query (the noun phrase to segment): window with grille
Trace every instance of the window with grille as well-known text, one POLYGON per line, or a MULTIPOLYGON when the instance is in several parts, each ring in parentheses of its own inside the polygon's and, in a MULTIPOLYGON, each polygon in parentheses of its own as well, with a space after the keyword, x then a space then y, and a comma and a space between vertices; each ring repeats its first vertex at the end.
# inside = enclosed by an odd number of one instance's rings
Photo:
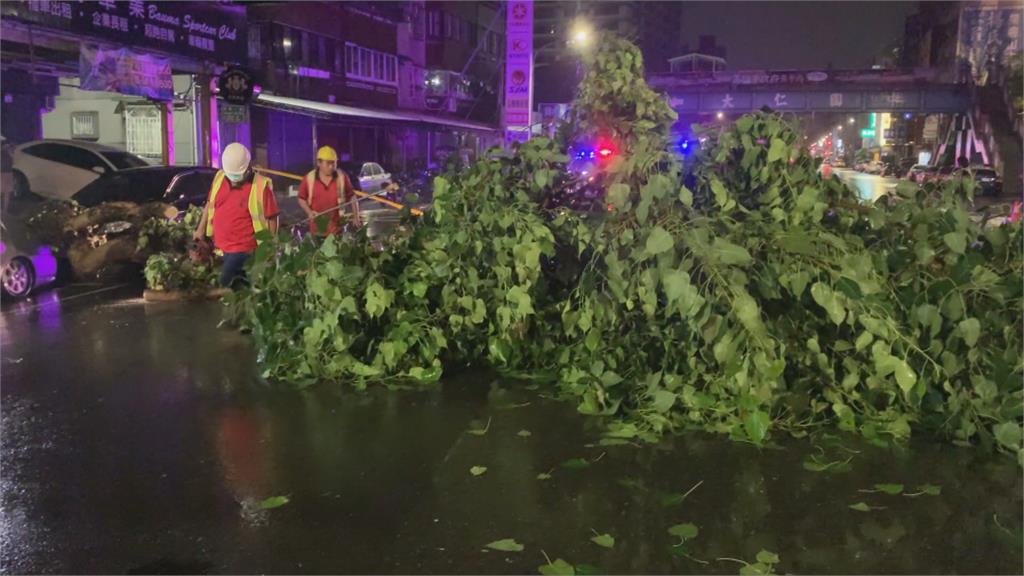
POLYGON ((143 157, 162 159, 163 152, 162 139, 162 128, 160 114, 156 107, 146 106, 132 106, 125 109, 126 142, 128 151, 143 157))
POLYGON ((349 78, 389 84, 397 84, 397 56, 365 48, 352 44, 346 44, 346 76, 349 78))
POLYGON ((77 111, 71 113, 71 138, 78 140, 89 140, 94 141, 99 139, 99 116, 97 111, 77 111))

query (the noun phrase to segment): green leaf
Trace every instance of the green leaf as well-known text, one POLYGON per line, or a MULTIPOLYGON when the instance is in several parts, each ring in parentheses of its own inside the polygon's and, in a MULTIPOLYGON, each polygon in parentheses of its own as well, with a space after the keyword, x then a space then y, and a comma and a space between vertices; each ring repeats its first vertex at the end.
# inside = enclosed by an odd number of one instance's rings
POLYGON ((769 163, 786 158, 787 156, 787 147, 785 142, 780 138, 772 138, 770 147, 768 152, 767 161, 769 163))
POLYGON ((645 253, 650 256, 655 256, 673 248, 674 244, 674 240, 670 233, 660 226, 655 226, 651 231, 646 240, 645 253))
POLYGON ((541 473, 536 476, 537 481, 538 480, 547 480, 551 478, 551 474, 547 473, 541 473))
POLYGON ((747 413, 743 419, 744 429, 748 438, 756 444, 761 444, 765 437, 770 423, 770 419, 768 414, 760 410, 756 410, 747 413))
POLYGON ((680 190, 679 195, 679 199, 682 204, 688 208, 692 207, 693 201, 693 195, 691 191, 684 185, 680 190))
POLYGON ((846 311, 840 299, 829 286, 820 282, 817 282, 811 286, 811 294, 816 303, 820 306, 825 309, 833 323, 838 326, 842 323, 846 315, 846 311))
POLYGON ((488 468, 483 466, 474 466, 470 468, 470 473, 474 476, 479 476, 485 473, 488 468))
POLYGON ((575 571, 577 576, 597 576, 595 575, 605 574, 605 571, 596 566, 584 563, 580 563, 575 566, 575 571))
POLYGON ((574 458, 565 461, 560 465, 564 468, 571 469, 580 469, 588 467, 591 463, 585 459, 581 458, 574 458))
POLYGON ((529 430, 523 429, 517 433, 518 438, 519 437, 525 438, 531 436, 531 432, 529 430))
POLYGON ((658 413, 665 413, 672 407, 676 400, 677 396, 675 393, 664 390, 656 390, 653 394, 651 403, 651 407, 658 413))
POLYGON ((524 546, 515 540, 510 538, 502 539, 491 542, 485 545, 485 547, 495 550, 507 552, 520 552, 524 550, 524 546))
POLYGON ((630 189, 628 185, 619 183, 618 184, 614 184, 609 187, 606 194, 606 199, 615 209, 620 210, 625 207, 630 195, 630 189))
POLYGON ((1022 431, 1022 426, 1012 421, 1007 421, 996 425, 993 429, 993 433, 995 438, 999 444, 1006 448, 1014 451, 1020 449, 1021 445, 1023 432, 1022 431))
POLYGON ((872 342, 874 338, 870 332, 864 331, 858 337, 855 342, 855 350, 860 351, 868 347, 872 342))
POLYGON ((943 235, 943 241, 954 253, 963 254, 966 247, 966 236, 964 232, 951 232, 943 235))
POLYGON ((963 320, 958 324, 958 329, 966 344, 970 347, 974 347, 978 340, 981 328, 979 320, 976 318, 971 317, 963 320))
POLYGON ((609 533, 604 533, 590 538, 590 540, 599 546, 610 549, 614 547, 615 543, 615 539, 609 533))
POLYGON ((775 564, 779 562, 779 557, 776 553, 761 549, 756 556, 757 562, 764 564, 775 564))
POLYGON ((899 386, 904 393, 909 393, 913 388, 917 381, 917 375, 904 360, 897 360, 894 371, 895 377, 899 386))
POLYGON ((914 497, 922 495, 937 496, 941 495, 941 487, 936 485, 928 484, 924 484, 916 487, 916 493, 905 493, 904 496, 914 497))
POLYGON ((902 484, 882 483, 877 483, 879 484, 874 484, 874 488, 879 491, 887 494, 894 495, 900 494, 903 490, 904 486, 902 484))
POLYGON ((869 512, 872 508, 864 502, 857 502, 857 503, 847 506, 851 509, 858 511, 865 512, 869 512))
POLYGON ((712 253, 718 261, 724 264, 735 265, 745 265, 751 262, 751 257, 747 250, 742 247, 721 238, 716 238, 712 241, 711 248, 712 253))
POLYGON ((684 542, 696 537, 698 535, 699 531, 698 527, 691 523, 681 523, 672 526, 667 530, 669 534, 678 537, 684 542))
POLYGON ((291 499, 287 496, 274 496, 262 500, 259 505, 260 509, 267 510, 277 508, 289 503, 291 499))
POLYGON ((561 558, 557 558, 556 560, 547 564, 538 567, 539 573, 546 576, 575 576, 575 571, 573 566, 561 558))

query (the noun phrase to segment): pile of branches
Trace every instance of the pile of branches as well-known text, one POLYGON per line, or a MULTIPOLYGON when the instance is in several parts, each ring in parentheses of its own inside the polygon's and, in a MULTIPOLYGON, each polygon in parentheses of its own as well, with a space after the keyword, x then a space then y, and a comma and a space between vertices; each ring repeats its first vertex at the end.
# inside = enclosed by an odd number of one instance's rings
POLYGON ((361 237, 315 244, 265 239, 249 272, 253 287, 232 299, 233 310, 253 334, 265 377, 303 387, 315 383, 432 383, 445 371, 475 365, 542 380, 577 403, 582 413, 618 416, 608 431, 613 440, 652 439, 667 431, 702 428, 760 444, 776 429, 800 436, 815 426, 832 424, 882 442, 925 430, 959 443, 997 447, 1022 459, 1022 233, 1020 223, 983 228, 968 213, 974 183, 968 179, 924 186, 902 185, 884 202, 866 203, 837 179, 822 180, 797 131, 777 114, 761 111, 705 133, 697 160, 684 172, 668 149, 674 111, 644 83, 641 52, 626 40, 606 36, 591 55, 572 118, 555 141, 535 138, 506 154, 493 154, 435 182, 433 209, 422 219, 411 218, 383 252, 361 237), (584 213, 550 207, 549 197, 564 194, 565 144, 580 135, 611 137, 622 153, 609 169, 607 211, 584 213))

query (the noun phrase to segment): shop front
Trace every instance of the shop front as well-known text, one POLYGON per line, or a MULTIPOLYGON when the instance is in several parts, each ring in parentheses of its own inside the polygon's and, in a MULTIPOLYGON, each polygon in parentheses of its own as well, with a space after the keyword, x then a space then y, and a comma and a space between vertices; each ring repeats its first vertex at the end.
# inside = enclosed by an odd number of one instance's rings
POLYGON ((244 7, 218 3, 174 2, 77 2, 55 1, 4 2, 0 7, 3 41, 3 92, 2 133, 13 144, 41 138, 68 139, 107 145, 136 154, 152 164, 185 165, 215 163, 223 133, 232 139, 246 139, 248 108, 222 105, 230 111, 220 120, 213 79, 226 65, 244 60, 246 52, 246 20, 244 7))

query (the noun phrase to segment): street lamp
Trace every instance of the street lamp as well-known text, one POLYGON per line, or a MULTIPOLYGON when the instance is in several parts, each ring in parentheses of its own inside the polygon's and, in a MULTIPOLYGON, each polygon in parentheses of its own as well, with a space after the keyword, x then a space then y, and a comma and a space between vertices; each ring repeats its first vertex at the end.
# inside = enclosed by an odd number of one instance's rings
POLYGON ((593 29, 590 23, 581 18, 575 20, 570 27, 570 38, 569 43, 577 49, 586 49, 591 42, 593 34, 593 29))
POLYGON ((720 111, 716 113, 716 119, 721 120, 724 118, 724 113, 720 111))
POLYGON ((837 128, 838 131, 842 131, 843 130, 843 126, 842 125, 838 125, 837 128))
POLYGON ((849 117, 848 120, 848 124, 852 124, 851 125, 855 123, 855 121, 854 117, 849 117))

